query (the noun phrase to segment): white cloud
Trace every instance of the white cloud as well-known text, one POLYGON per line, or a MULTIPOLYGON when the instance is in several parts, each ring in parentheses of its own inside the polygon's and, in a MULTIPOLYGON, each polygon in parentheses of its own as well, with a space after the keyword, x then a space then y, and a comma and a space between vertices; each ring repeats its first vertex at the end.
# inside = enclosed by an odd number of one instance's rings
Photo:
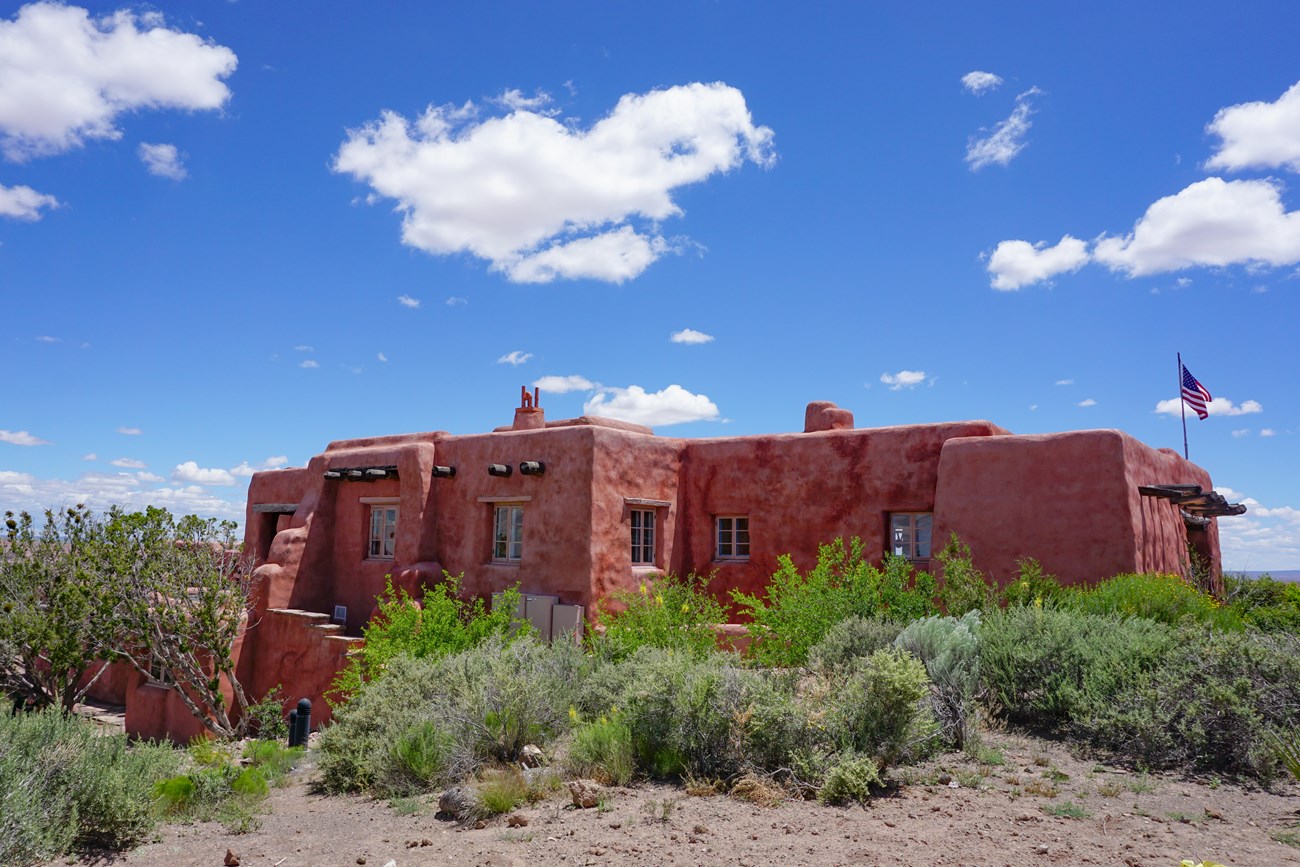
POLYGON ((1057 386, 1069 386, 1074 384, 1074 379, 1062 379, 1056 381, 1055 384, 1057 386))
POLYGON ((1091 407, 1096 405, 1097 403, 1093 398, 1087 398, 1077 403, 1077 406, 1082 407, 1091 407))
POLYGON ((420 307, 421 303, 419 299, 404 294, 397 297, 398 303, 405 307, 412 309, 417 309, 420 307))
POLYGON ((41 193, 25 185, 9 187, 0 184, 0 217, 31 221, 39 220, 43 216, 42 209, 58 208, 60 203, 54 196, 41 193))
POLYGON ((1267 507, 1231 488, 1215 487, 1217 491, 1231 501, 1239 501, 1248 506, 1247 514, 1237 517, 1224 517, 1217 519, 1224 569, 1232 570, 1300 569, 1300 509, 1288 506, 1267 507))
POLYGON ((85 455, 81 458, 85 461, 95 461, 98 459, 97 454, 92 452, 85 455))
POLYGON ((315 369, 319 368, 319 364, 316 360, 308 359, 300 362, 299 367, 305 369, 315 369))
POLYGON ((141 143, 138 148, 138 155, 148 172, 153 175, 177 181, 183 180, 187 176, 187 172, 181 160, 181 156, 174 144, 159 144, 141 143))
POLYGON ((1270 428, 1264 428, 1259 431, 1259 436, 1264 437, 1272 437, 1276 435, 1276 431, 1270 428))
POLYGON ((898 391, 904 388, 913 388, 927 379, 924 371, 901 370, 896 374, 883 373, 880 377, 880 382, 890 386, 890 391, 898 391))
POLYGON ((494 264, 494 269, 504 271, 510 280, 521 283, 546 283, 558 278, 578 279, 587 278, 620 284, 637 276, 669 249, 668 243, 661 237, 645 237, 626 225, 608 232, 567 242, 558 242, 539 252, 520 256, 508 262, 494 264))
MULTIPOLYGON (((491 101, 511 111, 521 110, 525 111, 542 110, 547 108, 552 102, 550 95, 541 91, 537 91, 535 97, 524 97, 520 89, 508 89, 500 96, 491 101)), ((554 112, 542 112, 550 114, 554 112)))
POLYGON ((533 385, 545 393, 562 394, 575 391, 589 391, 598 388, 597 384, 579 375, 560 376, 556 375, 547 375, 535 380, 533 385))
POLYGON ((498 364, 509 364, 513 366, 518 366, 526 362, 533 357, 533 353, 526 353, 519 350, 515 350, 496 359, 498 364))
MULTIPOLYGON (((1237 416, 1263 412, 1262 404, 1254 400, 1247 400, 1237 405, 1227 398, 1215 397, 1207 404, 1206 411, 1211 416, 1237 416)), ((1171 398, 1171 399, 1159 401, 1153 411, 1159 414, 1178 416, 1182 415, 1181 398, 1171 398)), ((1189 414, 1195 415, 1188 410, 1189 414)))
POLYGON ((719 415, 718 407, 706 396, 693 394, 675 383, 657 392, 649 393, 639 386, 633 385, 626 388, 605 387, 583 405, 584 414, 608 417, 651 426, 662 426, 704 420, 716 420, 719 415))
POLYGON ((445 304, 448 306, 463 306, 468 304, 468 300, 462 297, 455 296, 451 296, 446 299, 445 304))
POLYGON ((1230 501, 1239 501, 1244 495, 1232 488, 1224 486, 1214 486, 1213 490, 1221 495, 1226 499, 1230 501))
POLYGON ((119 114, 146 108, 219 109, 230 94, 222 80, 234 72, 238 60, 232 50, 165 26, 160 15, 121 10, 94 20, 84 8, 40 1, 21 8, 15 19, 0 21, 0 148, 8 159, 18 161, 72 149, 91 139, 119 139, 123 133, 114 124, 119 114))
POLYGON ((1219 148, 1206 163, 1206 168, 1234 170, 1249 168, 1285 167, 1294 172, 1300 172, 1300 81, 1273 102, 1250 102, 1221 109, 1207 127, 1208 132, 1223 139, 1219 148))
POLYGON ((149 488, 145 486, 161 480, 150 473, 86 473, 74 481, 38 478, 30 474, 10 471, 0 471, 0 510, 25 510, 36 513, 45 509, 83 503, 97 512, 115 504, 131 510, 140 510, 149 505, 167 508, 177 514, 194 514, 243 521, 245 507, 243 501, 235 502, 219 499, 200 486, 149 488))
POLYGON ((674 332, 670 335, 670 341, 674 343, 685 344, 702 344, 711 342, 715 339, 713 336, 690 328, 685 328, 681 330, 674 332))
POLYGON ((172 473, 172 480, 178 484, 189 485, 204 485, 227 486, 236 484, 235 476, 229 471, 216 468, 202 468, 194 461, 188 461, 176 466, 172 473))
POLYGON ((965 159, 973 172, 994 164, 1005 166, 1025 148, 1025 137, 1032 124, 1029 117, 1032 112, 1029 100, 1040 92, 1036 87, 1017 95, 1015 107, 1010 116, 993 127, 992 131, 980 130, 987 135, 972 137, 968 143, 965 159))
POLYGON ((1089 260, 1086 242, 1066 234, 1055 246, 1047 247, 1044 241, 1035 245, 1023 240, 1001 241, 989 258, 987 272, 993 275, 992 287, 1004 291, 1016 290, 1026 285, 1046 280, 1058 274, 1077 270, 1089 260))
POLYGON ((53 344, 61 342, 61 338, 48 335, 40 335, 35 338, 37 342, 49 344, 53 344))
POLYGON ((388 362, 388 357, 382 351, 377 354, 377 359, 381 362, 388 362))
POLYGON ((1128 236, 1100 238, 1092 251, 1095 260, 1133 277, 1199 266, 1225 266, 1234 264, 1287 265, 1300 262, 1300 212, 1286 212, 1280 197, 1281 185, 1271 180, 1225 181, 1219 178, 1206 178, 1152 204, 1128 236))
POLYGON ((289 462, 288 457, 283 455, 268 457, 264 462, 264 466, 269 469, 274 469, 286 466, 289 462))
POLYGON ((315 351, 313 346, 309 345, 301 344, 303 345, 297 345, 293 347, 294 351, 305 353, 311 353, 315 351))
POLYGON ((16 431, 0 430, 0 442, 23 446, 32 446, 47 445, 50 443, 33 435, 26 431, 16 431))
POLYGON ((439 255, 469 252, 518 282, 545 282, 557 278, 589 278, 618 282, 633 278, 671 248, 658 229, 660 221, 683 214, 672 198, 672 190, 736 168, 748 160, 765 166, 772 162, 772 130, 754 125, 741 92, 722 83, 694 84, 623 96, 610 114, 583 130, 522 107, 505 116, 477 121, 472 107, 430 107, 414 121, 390 111, 361 129, 351 130, 335 158, 334 169, 367 183, 381 196, 395 199, 403 216, 403 243, 439 255))
POLYGON ((1231 435, 1235 438, 1241 438, 1250 435, 1251 431, 1248 427, 1243 429, 1236 429, 1231 431, 1231 435))
POLYGON ((139 470, 147 468, 147 464, 141 460, 130 458, 120 458, 110 461, 111 465, 117 467, 127 469, 135 469, 139 470))
POLYGON ((117 433, 130 436, 137 436, 142 434, 142 429, 135 427, 127 427, 123 426, 118 428, 117 429, 117 433))
POLYGON ((971 71, 963 76, 961 80, 963 86, 969 91, 977 96, 996 88, 1003 83, 1003 79, 995 74, 983 71, 971 71))

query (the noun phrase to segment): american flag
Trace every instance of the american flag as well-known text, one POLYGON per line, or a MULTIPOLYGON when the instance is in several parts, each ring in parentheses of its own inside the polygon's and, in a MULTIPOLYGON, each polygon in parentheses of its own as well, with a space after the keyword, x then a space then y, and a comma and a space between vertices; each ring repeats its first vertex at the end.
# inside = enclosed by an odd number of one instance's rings
POLYGON ((1200 420, 1206 419, 1209 415, 1207 405, 1213 398, 1208 391, 1188 370, 1184 364, 1182 370, 1182 387, 1181 392, 1182 398, 1196 413, 1200 420))

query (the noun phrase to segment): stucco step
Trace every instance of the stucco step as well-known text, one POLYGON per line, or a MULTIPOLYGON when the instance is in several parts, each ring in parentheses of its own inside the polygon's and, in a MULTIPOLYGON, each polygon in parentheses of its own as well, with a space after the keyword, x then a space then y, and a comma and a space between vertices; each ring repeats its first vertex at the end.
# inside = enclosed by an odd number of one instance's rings
POLYGON ((330 619, 330 615, 324 613, 308 611, 298 609, 280 608, 268 608, 266 613, 308 620, 318 622, 327 623, 330 619))

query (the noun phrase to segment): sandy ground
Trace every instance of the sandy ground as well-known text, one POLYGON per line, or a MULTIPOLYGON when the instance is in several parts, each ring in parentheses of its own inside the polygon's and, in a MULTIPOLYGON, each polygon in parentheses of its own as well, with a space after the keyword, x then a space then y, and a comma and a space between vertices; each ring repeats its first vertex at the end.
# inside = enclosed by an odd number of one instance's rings
POLYGON ((435 819, 436 804, 408 801, 397 806, 361 797, 329 797, 311 793, 312 762, 306 761, 286 788, 274 790, 259 830, 234 836, 217 824, 166 826, 159 840, 128 854, 79 862, 154 867, 166 865, 221 865, 228 848, 237 853, 243 867, 299 867, 303 865, 473 865, 838 865, 1116 865, 1176 867, 1182 859, 1210 860, 1227 865, 1300 865, 1300 785, 1284 784, 1269 792, 1206 780, 1140 774, 1071 755, 1065 745, 1017 735, 987 735, 987 744, 1002 762, 981 765, 957 753, 904 772, 906 784, 866 806, 835 808, 798 800, 767 808, 726 796, 690 796, 680 787, 652 784, 612 790, 602 808, 574 809, 566 792, 516 812, 515 828, 502 816, 478 830, 435 819))

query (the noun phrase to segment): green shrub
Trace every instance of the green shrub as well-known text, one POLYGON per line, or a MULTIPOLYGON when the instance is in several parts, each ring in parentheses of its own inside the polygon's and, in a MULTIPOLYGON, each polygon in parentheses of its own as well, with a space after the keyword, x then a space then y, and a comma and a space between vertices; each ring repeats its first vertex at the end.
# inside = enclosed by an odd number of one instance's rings
POLYGON ((692 574, 683 579, 671 573, 653 576, 640 584, 637 591, 618 590, 613 595, 615 610, 607 610, 602 601, 597 607, 599 619, 605 627, 603 635, 593 630, 588 633, 591 647, 604 657, 624 660, 642 646, 669 648, 698 658, 716 650, 714 625, 727 622, 727 610, 707 592, 710 578, 692 574))
POLYGON ((1231 610, 1248 626, 1263 631, 1300 634, 1300 583, 1273 580, 1268 574, 1253 579, 1243 575, 1224 574, 1224 595, 1231 610))
POLYGON ((854 615, 833 626, 822 640, 811 648, 808 654, 808 662, 811 667, 826 672, 845 668, 881 649, 893 646, 902 628, 900 624, 877 617, 863 617, 854 615))
POLYGON ((276 741, 255 740, 248 743, 243 752, 244 757, 252 767, 260 769, 270 784, 278 786, 283 784, 289 773, 293 770, 305 751, 302 747, 289 748, 276 741))
POLYGON ((947 741, 959 749, 964 747, 972 730, 975 699, 979 688, 979 641, 980 611, 972 608, 960 618, 934 616, 915 621, 903 628, 894 645, 920 659, 932 684, 932 705, 947 741))
POLYGON ((996 601, 995 590, 988 578, 973 565, 970 547, 959 540, 956 534, 952 534, 947 544, 936 556, 942 565, 942 583, 938 592, 938 599, 941 607, 950 616, 959 617, 971 610, 988 610, 996 601))
POLYGON ((836 624, 849 617, 878 615, 901 623, 934 612, 935 579, 924 572, 914 575, 910 564, 901 558, 887 557, 883 571, 866 562, 861 540, 852 538, 847 548, 841 538, 820 547, 816 566, 802 574, 788 555, 778 558, 779 567, 762 597, 733 590, 731 595, 752 624, 753 642, 750 649, 751 656, 764 665, 795 666, 804 664, 811 648, 822 640, 836 624))
POLYGON ((447 774, 454 748, 454 738, 434 720, 427 719, 413 724, 400 734, 392 745, 392 768, 399 773, 396 777, 387 781, 383 787, 390 798, 409 786, 413 792, 427 791, 448 781, 447 774))
POLYGON ((180 759, 171 747, 146 744, 129 745, 122 735, 102 735, 92 722, 54 710, 30 714, 0 715, 0 843, 0 864, 26 864, 57 856, 75 848, 124 849, 145 840, 156 823, 152 794, 153 783, 174 773, 180 759))
POLYGON ((351 657, 349 664, 335 681, 330 698, 332 704, 342 704, 357 693, 364 683, 380 676, 390 661, 401 654, 415 658, 440 658, 462 652, 492 637, 509 639, 532 631, 527 623, 513 618, 520 599, 517 588, 507 589, 495 609, 489 611, 482 598, 469 601, 460 598, 462 577, 443 572, 443 581, 423 589, 423 597, 419 605, 401 588, 394 588, 389 575, 384 594, 378 598, 379 613, 363 630, 365 641, 362 649, 351 657))
POLYGON ((935 727, 926 699, 931 688, 923 663, 906 653, 892 650, 879 650, 866 659, 842 681, 835 684, 826 699, 828 709, 827 730, 837 740, 840 751, 874 758, 881 769, 912 760, 928 751, 932 745, 935 727))
POLYGON ((1219 629, 1241 629, 1240 619, 1235 612, 1223 607, 1212 597, 1200 591, 1177 575, 1161 573, 1121 574, 1070 595, 1067 603, 1079 610, 1095 614, 1107 614, 1145 618, 1172 626, 1187 618, 1219 629))
POLYGON ((635 770, 635 758, 630 727, 621 719, 617 712, 590 722, 580 723, 574 732, 574 739, 569 749, 566 765, 570 774, 576 777, 593 779, 602 784, 622 786, 630 782, 635 770))
POLYGON ((509 812, 529 798, 529 786, 519 771, 513 768, 493 769, 486 773, 476 789, 478 813, 484 818, 509 812))
POLYGON ((981 677, 994 713, 1011 721, 1037 727, 1054 728, 1078 719, 1100 701, 1104 702, 1143 673, 1155 669, 1177 639, 1172 628, 1149 620, 1058 609, 1025 606, 990 611, 981 623, 979 639, 981 677))
POLYGON ((730 739, 732 720, 742 707, 742 682, 756 676, 726 664, 719 654, 697 660, 658 649, 643 648, 622 665, 630 666, 634 672, 619 704, 620 714, 629 728, 639 768, 655 777, 673 777, 688 774, 698 778, 727 778, 739 768, 739 758, 730 739))
POLYGON ((569 728, 568 710, 575 700, 581 671, 588 664, 580 648, 565 641, 547 645, 530 638, 515 641, 499 634, 464 652, 439 659, 414 659, 400 655, 389 661, 385 676, 371 681, 335 712, 333 723, 322 730, 319 761, 324 787, 330 791, 374 790, 381 796, 403 796, 422 789, 403 757, 393 748, 415 727, 432 721, 447 739, 432 738, 444 760, 444 771, 424 785, 440 780, 463 779, 488 762, 509 763, 517 761, 522 747, 531 742, 542 747, 569 728))
POLYGON ((264 695, 261 700, 248 706, 246 713, 251 724, 251 729, 257 738, 265 740, 286 740, 288 735, 287 713, 284 706, 286 700, 280 685, 276 685, 264 695))
POLYGON ((269 784, 266 774, 258 767, 249 767, 239 772, 237 776, 230 782, 230 787, 233 794, 255 799, 265 798, 269 792, 269 784))
POLYGON ((1275 748, 1276 735, 1300 730, 1300 637, 1251 632, 1221 632, 1188 624, 1179 630, 1174 642, 1156 666, 1145 671, 1104 700, 1096 701, 1074 727, 1081 735, 1121 756, 1151 767, 1174 768, 1269 780, 1277 774, 1282 761, 1275 748))
POLYGON ((1038 561, 1032 558, 1024 558, 1019 561, 1019 574, 1017 579, 1003 587, 1000 596, 1001 602, 1007 607, 1032 606, 1038 607, 1058 605, 1073 592, 1068 588, 1063 587, 1055 576, 1044 573, 1038 561))
POLYGON ((829 768, 825 780, 817 795, 819 802, 831 805, 840 805, 852 802, 867 802, 871 796, 871 787, 882 785, 878 766, 873 758, 849 755, 838 761, 829 768))

